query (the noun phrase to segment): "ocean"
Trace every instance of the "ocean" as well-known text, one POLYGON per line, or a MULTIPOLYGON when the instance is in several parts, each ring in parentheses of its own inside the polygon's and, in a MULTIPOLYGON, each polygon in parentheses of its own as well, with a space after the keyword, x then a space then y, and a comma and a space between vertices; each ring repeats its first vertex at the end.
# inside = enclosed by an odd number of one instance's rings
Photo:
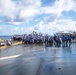
POLYGON ((0 36, 0 39, 4 40, 11 39, 12 36, 0 36))

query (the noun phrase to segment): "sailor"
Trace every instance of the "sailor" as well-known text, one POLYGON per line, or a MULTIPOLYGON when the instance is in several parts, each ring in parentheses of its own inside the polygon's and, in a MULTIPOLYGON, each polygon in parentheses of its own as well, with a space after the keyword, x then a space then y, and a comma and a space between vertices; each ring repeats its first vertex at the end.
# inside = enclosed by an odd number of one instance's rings
POLYGON ((33 39, 32 41, 33 38, 31 34, 28 36, 28 40, 30 44, 33 43, 33 39))
POLYGON ((60 46, 61 44, 61 43, 59 35, 57 35, 56 38, 56 42, 57 44, 55 45, 60 46))
POLYGON ((45 46, 49 45, 48 44, 48 41, 49 37, 47 34, 45 37, 45 46))
POLYGON ((28 35, 27 38, 28 45, 30 43, 30 39, 31 37, 32 36, 28 35))
POLYGON ((65 42, 66 40, 65 45, 67 48, 69 40, 70 39, 69 34, 66 34, 65 37, 66 38, 65 42))
POLYGON ((68 42, 68 35, 66 34, 65 33, 62 37, 62 43, 64 47, 67 46, 68 42))
POLYGON ((12 45, 11 41, 7 40, 6 39, 6 44, 7 46, 11 46, 12 45))
POLYGON ((67 45, 70 46, 71 42, 71 35, 69 33, 67 36, 67 45))
POLYGON ((62 46, 65 46, 65 36, 63 34, 62 39, 62 46))
POLYGON ((34 38, 34 43, 37 44, 37 40, 38 36, 37 33, 35 36, 34 34, 33 40, 34 38))
POLYGON ((37 39, 37 44, 40 44, 40 36, 38 34, 37 39))
POLYGON ((25 34, 22 39, 22 43, 26 43, 26 41, 27 35, 25 34))
POLYGON ((38 36, 40 37, 40 44, 43 44, 43 36, 42 35, 38 36))
POLYGON ((49 38, 49 45, 52 46, 53 46, 53 37, 51 35, 49 38))

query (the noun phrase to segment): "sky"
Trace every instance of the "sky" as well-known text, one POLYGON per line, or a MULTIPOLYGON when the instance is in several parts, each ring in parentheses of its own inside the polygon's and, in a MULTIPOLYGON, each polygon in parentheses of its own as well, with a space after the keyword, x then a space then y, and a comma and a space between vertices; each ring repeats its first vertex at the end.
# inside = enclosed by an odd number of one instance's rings
POLYGON ((0 0, 0 35, 8 35, 21 34, 32 33, 34 31, 45 34, 49 34, 51 35, 55 33, 56 32, 61 32, 66 31, 64 32, 71 31, 76 31, 76 0, 0 0))

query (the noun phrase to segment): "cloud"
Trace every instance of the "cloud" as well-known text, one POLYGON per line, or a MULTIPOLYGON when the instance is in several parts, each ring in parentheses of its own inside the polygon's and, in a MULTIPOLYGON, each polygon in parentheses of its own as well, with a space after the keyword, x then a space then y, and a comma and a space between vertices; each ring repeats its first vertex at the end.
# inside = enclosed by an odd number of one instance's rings
POLYGON ((58 17, 61 16, 63 11, 67 11, 66 12, 73 10, 71 11, 75 11, 76 10, 75 6, 76 8, 76 0, 56 0, 54 4, 51 6, 47 6, 42 8, 42 10, 44 10, 46 14, 50 13, 48 14, 54 14, 58 16, 58 17))
POLYGON ((12 34, 22 34, 20 35, 24 34, 28 33, 28 34, 33 32, 33 28, 29 27, 30 28, 23 27, 19 28, 21 27, 14 27, 16 28, 12 28, 11 31, 12 34))
POLYGON ((53 25, 56 23, 52 22, 49 22, 51 23, 45 24, 45 23, 41 21, 40 23, 35 26, 33 31, 40 32, 44 34, 48 34, 53 35, 53 33, 56 33, 54 32, 58 29, 56 29, 56 25, 53 25))
POLYGON ((60 20, 59 20, 55 22, 49 22, 46 24, 45 25, 44 21, 39 22, 36 26, 32 26, 28 27, 24 26, 26 27, 19 27, 18 25, 15 27, 9 29, 9 27, 7 30, 8 25, 7 27, 2 27, 4 26, 0 27, 0 34, 3 33, 1 34, 6 34, 10 35, 15 34, 23 34, 28 33, 28 34, 33 32, 34 31, 38 32, 39 33, 40 32, 44 34, 47 34, 52 35, 57 32, 62 32, 66 31, 64 32, 68 31, 66 32, 72 31, 76 31, 76 22, 70 19, 69 20, 64 19, 60 20), (59 24, 60 21, 61 24, 59 24), (66 24, 64 24, 65 21, 66 24), (59 22, 58 23, 58 21, 59 21, 59 22), (9 31, 10 31, 10 32, 9 33, 9 31))
POLYGON ((5 35, 9 33, 9 29, 7 29, 7 27, 0 26, 0 35, 4 35, 5 33, 5 35))
POLYGON ((20 4, 19 2, 20 6, 26 7, 25 6, 27 7, 32 6, 39 7, 41 4, 41 0, 30 0, 32 1, 28 0, 20 0, 20 4))
POLYGON ((35 8, 29 7, 21 11, 20 16, 22 18, 27 19, 33 17, 40 12, 35 8))
POLYGON ((6 16, 12 18, 16 17, 15 16, 15 4, 10 0, 0 0, 0 16, 6 16))
MULTIPOLYGON (((21 28, 19 27, 10 29, 11 33, 11 34, 20 33, 28 33, 34 31, 34 30, 39 32, 39 31, 43 33, 47 33, 51 34, 58 31, 62 31, 67 30, 65 31, 74 30, 76 29, 76 22, 71 19, 73 18, 68 19, 70 18, 64 19, 58 19, 63 15, 64 17, 63 13, 64 11, 68 12, 70 11, 74 11, 76 14, 76 0, 55 0, 55 1, 52 5, 46 6, 48 5, 44 6, 42 4, 42 0, 0 0, 0 17, 2 17, 4 18, 0 18, 0 24, 2 21, 2 23, 6 22, 4 23, 9 23, 11 26, 11 24, 14 25, 20 25, 22 24, 23 26, 23 23, 30 23, 31 25, 31 21, 39 23, 38 24, 35 25, 35 26, 28 28, 24 27, 23 29, 23 27, 21 28), (42 14, 43 16, 43 17, 41 20, 40 17, 41 19, 42 14), (38 19, 38 17, 35 16, 37 16, 40 15, 38 19), (42 21, 39 22, 39 19, 42 21)), ((3 30, 5 30, 7 31, 8 34, 9 32, 5 27, 3 30)), ((6 32, 4 31, 3 31, 5 34, 6 32)), ((2 31, 2 29, 1 30, 2 31)))
POLYGON ((52 22, 56 20, 58 16, 55 14, 51 14, 51 15, 44 17, 44 21, 48 22, 52 22))
POLYGON ((60 31, 64 32, 68 31, 66 32, 72 31, 76 31, 76 22, 70 19, 69 20, 63 19, 61 21, 60 19, 58 23, 58 21, 56 22, 48 22, 48 24, 46 24, 43 22, 42 21, 34 27, 34 31, 39 32, 41 32, 45 34, 49 34, 52 35, 57 32, 62 32, 60 31), (60 21, 61 24, 59 24, 60 21))
POLYGON ((75 0, 56 0, 55 5, 54 3, 54 8, 57 9, 61 10, 60 11, 60 12, 65 11, 69 11, 73 9, 75 4, 74 1, 75 0))
POLYGON ((32 1, 28 0, 16 0, 18 1, 14 0, 5 0, 7 1, 3 0, 0 0, 0 16, 4 16, 7 18, 1 21, 9 22, 13 23, 14 22, 20 22, 18 21, 24 22, 28 20, 30 20, 27 22, 30 22, 31 19, 29 18, 33 18, 37 15, 42 14, 50 14, 51 18, 54 18, 50 21, 54 20, 53 21, 59 17, 61 16, 63 11, 67 11, 67 12, 71 10, 76 11, 76 7, 75 9, 76 5, 76 3, 75 5, 76 0, 57 0, 52 4, 54 5, 46 6, 42 6, 42 0, 30 0, 32 1))
POLYGON ((69 31, 76 31, 76 21, 74 21, 71 19, 60 19, 62 20, 58 20, 59 25, 61 28, 61 30, 66 31, 64 30, 69 31))
POLYGON ((38 8, 38 6, 39 8, 41 4, 41 0, 36 0, 38 1, 34 0, 30 1, 31 0, 19 0, 19 2, 18 2, 14 0, 5 0, 7 1, 3 0, 0 0, 0 16, 3 16, 7 18, 2 21, 9 22, 13 21, 11 22, 19 21, 25 21, 29 18, 33 17, 37 14, 39 13, 38 8))
POLYGON ((8 22, 8 24, 18 25, 22 24, 22 22, 8 22))

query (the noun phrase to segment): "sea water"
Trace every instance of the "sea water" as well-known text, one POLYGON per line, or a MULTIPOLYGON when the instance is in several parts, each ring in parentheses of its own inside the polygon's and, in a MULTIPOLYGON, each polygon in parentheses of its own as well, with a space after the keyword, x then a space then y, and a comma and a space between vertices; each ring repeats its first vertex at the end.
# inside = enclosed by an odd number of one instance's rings
POLYGON ((12 36, 0 36, 0 39, 4 40, 11 39, 12 36))

